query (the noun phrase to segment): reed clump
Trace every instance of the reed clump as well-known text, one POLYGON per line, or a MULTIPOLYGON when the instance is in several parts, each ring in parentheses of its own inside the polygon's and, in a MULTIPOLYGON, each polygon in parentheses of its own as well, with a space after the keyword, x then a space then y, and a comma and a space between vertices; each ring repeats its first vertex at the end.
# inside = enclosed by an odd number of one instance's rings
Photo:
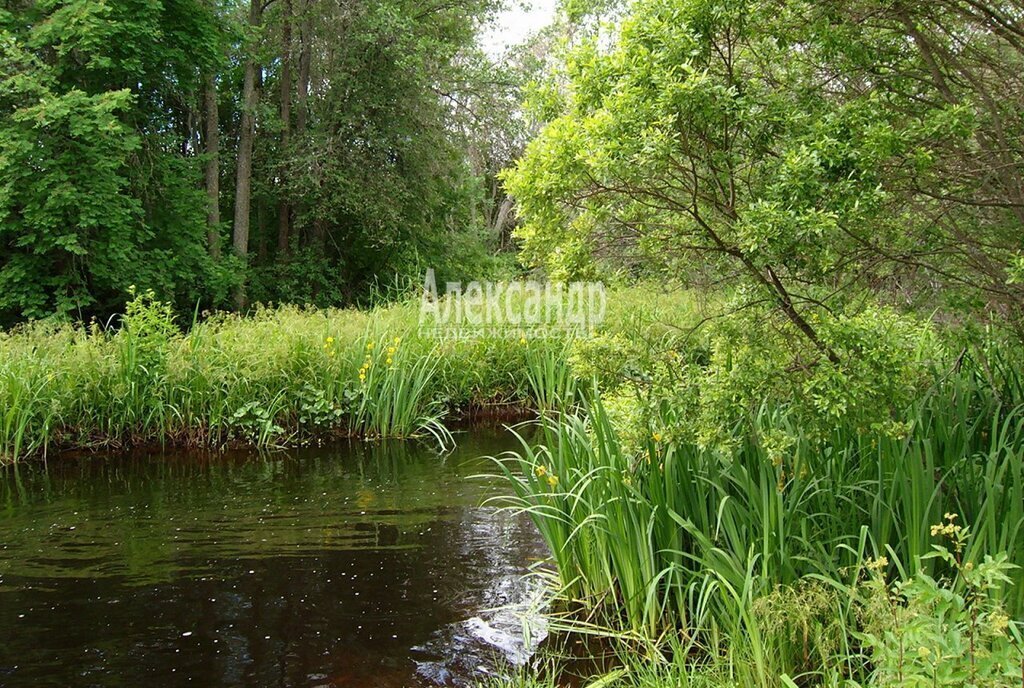
POLYGON ((542 418, 540 439, 522 440, 522 449, 497 459, 515 492, 505 503, 530 514, 548 545, 559 572, 568 628, 615 638, 623 644, 628 672, 607 685, 714 685, 765 686, 814 685, 926 685, 923 666, 952 675, 986 663, 988 681, 955 685, 1020 686, 1022 650, 1018 620, 1024 617, 1024 586, 1011 584, 1024 564, 1024 396, 1016 362, 1001 344, 915 361, 918 390, 884 422, 854 411, 815 423, 799 399, 765 398, 711 435, 694 428, 706 399, 686 399, 687 394, 718 392, 715 365, 705 363, 697 392, 690 382, 644 384, 633 415, 612 414, 600 393, 590 394, 583 409, 542 418), (927 648, 932 661, 906 662, 896 655, 903 643, 927 648), (879 636, 882 609, 897 610, 901 620, 879 636), (945 629, 959 639, 932 648, 945 629))

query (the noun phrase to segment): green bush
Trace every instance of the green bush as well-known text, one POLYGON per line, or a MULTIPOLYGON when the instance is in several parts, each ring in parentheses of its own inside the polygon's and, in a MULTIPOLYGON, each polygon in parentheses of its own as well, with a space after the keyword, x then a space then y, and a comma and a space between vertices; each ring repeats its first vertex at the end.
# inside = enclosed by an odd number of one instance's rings
POLYGON ((916 686, 956 686, 1012 688, 1024 682, 1024 645, 1002 602, 1002 595, 1020 566, 1009 564, 1005 552, 994 556, 987 555, 978 563, 964 559, 970 529, 956 524, 957 514, 946 514, 944 523, 933 526, 932 532, 950 539, 952 549, 937 544, 931 555, 947 564, 948 577, 937 579, 922 572, 889 585, 882 573, 889 563, 883 558, 868 562, 869 577, 860 587, 864 631, 857 634, 863 645, 870 670, 865 686, 908 688, 916 686))

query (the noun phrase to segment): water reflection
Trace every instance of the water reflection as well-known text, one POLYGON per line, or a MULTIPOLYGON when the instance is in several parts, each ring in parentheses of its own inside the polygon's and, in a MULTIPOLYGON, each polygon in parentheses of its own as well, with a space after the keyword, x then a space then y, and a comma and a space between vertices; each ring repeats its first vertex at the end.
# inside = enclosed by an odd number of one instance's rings
POLYGON ((544 553, 531 523, 480 504, 503 487, 499 482, 466 479, 492 468, 483 457, 512 447, 509 436, 498 432, 475 432, 460 438, 458 451, 443 457, 415 443, 364 444, 280 454, 177 455, 78 459, 8 471, 0 477, 0 679, 0 686, 125 686, 153 680, 157 685, 346 686, 458 685, 502 655, 515 662, 524 655, 517 616, 494 608, 529 601, 536 593, 520 575, 544 553))

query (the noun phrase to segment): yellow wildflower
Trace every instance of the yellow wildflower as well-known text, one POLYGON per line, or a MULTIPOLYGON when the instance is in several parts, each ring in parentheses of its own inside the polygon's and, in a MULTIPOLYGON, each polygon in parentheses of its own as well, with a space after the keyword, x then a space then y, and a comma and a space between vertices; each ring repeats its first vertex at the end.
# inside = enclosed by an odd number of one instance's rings
POLYGON ((329 345, 333 344, 335 340, 334 339, 332 336, 328 336, 325 341, 329 345))
POLYGON ((386 359, 386 364, 388 365, 392 364, 393 360, 390 356, 386 359))
POLYGON ((931 525, 930 531, 932 536, 942 536, 951 538, 955 538, 959 537, 964 528, 954 523, 959 514, 946 512, 943 517, 946 522, 942 524, 931 525))
POLYGON ((547 479, 549 486, 553 487, 557 486, 559 480, 557 476, 553 475, 549 475, 547 479))
POLYGON ((545 466, 540 465, 535 468, 535 473, 538 477, 542 477, 547 474, 547 470, 545 466))
POLYGON ((876 559, 868 559, 865 565, 868 570, 875 571, 881 571, 887 568, 889 564, 888 557, 882 556, 876 559))
POLYGON ((951 538, 958 535, 961 532, 962 528, 952 523, 943 524, 932 525, 930 531, 932 536, 942 536, 951 538))
POLYGON ((652 435, 653 440, 657 443, 661 443, 662 436, 660 433, 656 432, 652 435))
POLYGON ((525 336, 521 336, 519 343, 525 345, 527 342, 527 340, 525 336))
POLYGON ((389 356, 394 354, 396 350, 396 348, 392 346, 387 349, 387 352, 389 356))
POLYGON ((372 350, 374 347, 374 343, 373 341, 369 341, 368 343, 367 341, 366 349, 368 350, 372 350))

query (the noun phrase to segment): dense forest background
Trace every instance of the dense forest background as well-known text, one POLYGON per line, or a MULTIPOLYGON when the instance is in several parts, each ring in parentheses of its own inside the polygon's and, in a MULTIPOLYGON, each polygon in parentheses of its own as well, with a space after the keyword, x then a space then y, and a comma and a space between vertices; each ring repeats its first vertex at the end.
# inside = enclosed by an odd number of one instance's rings
MULTIPOLYGON (((254 302, 353 303, 430 265, 445 279, 495 270, 501 245, 508 245, 509 205, 495 177, 522 146, 522 127, 514 112, 524 70, 496 64, 477 47, 477 35, 497 6, 490 0, 385 1, 253 0, 249 3, 196 0, 11 0, 0 12, 0 325, 56 314, 103 318, 122 309, 131 286, 151 290, 180 309, 241 307, 254 302)), ((528 52, 506 64, 527 65, 528 52)))
POLYGON ((439 280, 487 277, 525 264, 557 278, 587 276, 667 279, 708 292, 741 289, 740 309, 764 302, 823 353, 830 353, 813 321, 879 301, 948 318, 1021 322, 1024 288, 1024 5, 1015 0, 806 1, 576 0, 561 2, 557 24, 498 60, 480 50, 480 33, 502 4, 496 0, 219 0, 6 0, 0 15, 0 326, 54 314, 103 318, 121 310, 133 285, 185 311, 241 308, 259 302, 341 305, 364 302, 435 268, 439 280))

